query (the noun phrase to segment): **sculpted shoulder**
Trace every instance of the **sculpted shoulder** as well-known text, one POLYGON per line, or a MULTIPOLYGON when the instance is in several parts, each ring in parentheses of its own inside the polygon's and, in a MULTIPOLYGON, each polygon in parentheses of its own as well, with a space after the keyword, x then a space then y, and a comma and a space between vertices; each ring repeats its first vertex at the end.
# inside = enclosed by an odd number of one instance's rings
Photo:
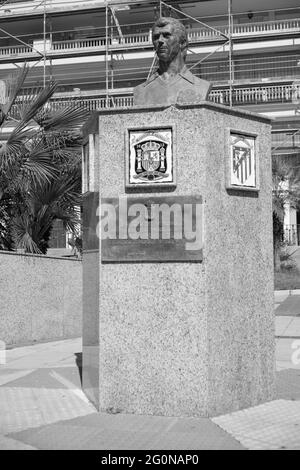
POLYGON ((141 104, 145 104, 144 101, 145 97, 144 99, 145 92, 149 85, 154 82, 158 75, 159 74, 155 73, 154 74, 150 76, 150 78, 141 84, 137 86, 133 89, 134 100, 134 104, 140 105, 141 104))
POLYGON ((200 92, 201 90, 202 99, 206 99, 207 96, 212 86, 212 84, 211 83, 196 76, 191 72, 187 69, 185 69, 181 74, 184 79, 199 90, 200 92))
POLYGON ((134 105, 143 105, 158 104, 169 105, 177 103, 196 103, 207 99, 211 87, 211 83, 205 80, 199 78, 193 75, 185 66, 182 71, 178 73, 178 79, 167 88, 163 88, 161 84, 158 80, 159 75, 156 71, 148 80, 134 88, 134 105))
POLYGON ((196 80, 195 85, 201 90, 201 94, 203 97, 202 99, 206 100, 212 87, 212 83, 202 79, 196 77, 196 80))

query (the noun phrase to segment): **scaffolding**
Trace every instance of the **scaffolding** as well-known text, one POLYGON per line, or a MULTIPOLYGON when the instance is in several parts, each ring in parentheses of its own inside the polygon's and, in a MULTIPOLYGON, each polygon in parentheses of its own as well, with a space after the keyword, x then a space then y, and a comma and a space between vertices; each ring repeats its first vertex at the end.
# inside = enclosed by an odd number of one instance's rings
MULTIPOLYGON (((163 0, 159 0, 159 5, 160 17, 162 14, 163 7, 164 7, 172 11, 179 13, 195 22, 200 24, 206 28, 214 31, 219 36, 224 39, 224 43, 219 46, 212 52, 208 54, 203 58, 199 60, 189 68, 190 70, 194 68, 199 65, 216 52, 221 48, 223 48, 228 45, 229 55, 228 53, 229 76, 229 106, 232 107, 233 76, 233 68, 232 59, 233 55, 232 40, 232 27, 233 23, 232 12, 232 0, 227 0, 228 10, 228 33, 226 34, 219 30, 203 22, 196 18, 191 16, 179 9, 172 6, 168 4, 163 0)), ((189 51, 193 53, 190 49, 189 51)))
MULTIPOLYGON (((105 7, 105 93, 107 105, 114 104, 112 91, 114 90, 114 58, 116 54, 111 46, 113 38, 114 27, 118 34, 118 40, 122 43, 124 38, 121 25, 118 20, 118 16, 117 11, 126 5, 134 5, 140 3, 138 0, 130 0, 127 2, 120 0, 106 0, 101 7, 101 11, 105 7)), ((215 49, 215 50, 199 60, 190 67, 191 70, 205 61, 209 57, 219 50, 228 47, 229 88, 229 105, 232 106, 232 94, 234 79, 233 75, 232 54, 233 50, 232 45, 232 27, 233 23, 232 14, 232 0, 227 0, 228 6, 228 30, 227 34, 207 24, 162 0, 154 0, 153 2, 160 16, 167 11, 180 15, 193 21, 212 31, 225 41, 215 49)), ((38 48, 30 44, 19 37, 2 28, 0 30, 3 34, 14 39, 14 40, 38 54, 40 58, 30 67, 35 67, 42 62, 43 66, 43 86, 45 87, 47 80, 51 80, 51 72, 52 58, 48 56, 47 37, 52 32, 47 30, 47 14, 48 0, 42 0, 38 4, 33 6, 33 10, 43 6, 42 22, 43 24, 43 43, 42 48, 38 48)), ((156 61, 155 56, 148 72, 148 78, 155 67, 156 61)), ((0 6, 1 10, 10 0, 3 0, 0 6)), ((118 53, 118 59, 125 57, 122 54, 118 53)), ((189 52, 197 55, 193 50, 189 49, 189 52)))
MULTIPOLYGON (((218 43, 208 54, 199 56, 200 52, 195 52, 194 47, 189 48, 189 62, 188 66, 191 70, 206 62, 205 68, 201 67, 201 74, 208 73, 207 78, 210 82, 209 71, 215 67, 214 63, 209 59, 221 50, 227 54, 222 60, 222 64, 226 66, 223 74, 222 79, 224 83, 220 86, 227 86, 221 93, 226 93, 226 104, 233 105, 233 91, 235 95, 240 94, 235 81, 235 74, 238 79, 239 69, 235 73, 233 63, 233 23, 232 0, 225 0, 227 5, 227 12, 223 12, 222 17, 227 17, 227 26, 214 27, 198 18, 185 13, 183 6, 189 3, 182 0, 171 4, 169 0, 150 0, 150 2, 143 2, 143 0, 107 0, 100 5, 100 2, 93 2, 94 7, 97 6, 103 15, 103 21, 102 26, 95 29, 103 29, 103 42, 105 49, 101 49, 104 56, 102 72, 93 71, 90 82, 82 80, 88 86, 97 83, 96 74, 99 81, 103 78, 103 86, 99 86, 105 97, 106 106, 112 106, 116 105, 114 97, 117 93, 116 82, 120 85, 123 79, 122 75, 125 71, 127 83, 136 77, 138 81, 142 76, 149 77, 158 63, 154 55, 151 65, 147 64, 145 68, 137 67, 123 69, 121 62, 125 58, 126 43, 124 29, 133 25, 120 24, 118 16, 120 10, 142 5, 147 9, 153 8, 157 15, 174 15, 185 21, 190 21, 192 25, 198 24, 218 38, 218 43), (122 46, 115 49, 114 42, 122 46)), ((50 0, 42 0, 32 7, 42 17, 42 33, 40 44, 37 48, 37 40, 30 44, 25 35, 13 35, 6 29, 0 27, 0 32, 33 51, 39 56, 35 63, 31 62, 31 69, 42 66, 42 76, 41 81, 45 87, 46 82, 52 79, 52 59, 53 55, 49 54, 49 44, 52 40, 51 16, 53 12, 50 0)), ((0 8, 6 8, 10 0, 2 0, 0 8)), ((55 30, 54 34, 69 33, 63 27, 63 31, 55 30)), ((78 70, 78 78, 86 72, 78 70)), ((151 35, 149 35, 147 46, 149 48, 151 40, 151 35)), ((238 67, 241 60, 237 58, 236 62, 238 67)), ((220 65, 220 60, 216 59, 215 63, 220 65)), ((67 86, 71 86, 71 79, 67 86)), ((251 69, 251 63, 247 69, 251 69)), ((82 28, 75 28, 77 31, 82 28)))
MULTIPOLYGON (((229 106, 232 107, 232 96, 234 80, 233 71, 233 61, 232 32, 233 23, 232 8, 232 0, 227 0, 228 10, 228 23, 227 34, 209 25, 169 4, 162 0, 157 0, 157 8, 159 12, 159 16, 163 15, 165 10, 177 13, 210 30, 213 30, 213 32, 225 41, 212 52, 200 59, 190 67, 190 70, 196 67, 205 61, 209 57, 221 49, 228 47, 229 88, 229 106)), ((114 22, 118 32, 120 41, 123 40, 122 30, 117 18, 116 9, 117 3, 106 1, 105 5, 106 13, 106 24, 105 28, 106 32, 106 89, 105 93, 107 104, 110 102, 114 105, 113 97, 111 93, 113 89, 113 53, 109 46, 109 29, 112 25, 110 21, 114 22)), ((149 78, 158 62, 155 55, 147 76, 149 78)), ((189 49, 189 52, 195 54, 193 50, 189 49)), ((124 2, 119 4, 124 6, 124 2)), ((135 2, 127 2, 130 3, 137 3, 135 2)))
MULTIPOLYGON (((178 2, 180 5, 180 0, 176 3, 177 7, 169 3, 168 0, 149 0, 151 4, 156 6, 156 10, 159 16, 177 15, 181 19, 185 18, 190 20, 195 24, 199 24, 208 30, 213 31, 215 35, 219 38, 219 43, 214 50, 199 58, 199 54, 191 48, 187 51, 196 56, 198 60, 194 61, 189 67, 190 71, 204 62, 220 50, 228 53, 226 60, 228 65, 229 77, 227 88, 228 88, 228 103, 231 108, 233 104, 233 96, 234 88, 237 88, 235 81, 233 54, 233 28, 234 24, 232 6, 232 0, 226 0, 227 4, 227 23, 225 32, 204 22, 199 19, 188 14, 177 6, 178 2)), ((105 12, 104 41, 105 39, 105 107, 116 106, 114 90, 115 73, 114 64, 115 60, 124 60, 123 52, 117 51, 112 46, 114 40, 118 40, 119 44, 123 44, 125 49, 125 43, 124 36, 121 25, 118 18, 118 10, 126 5, 139 5, 144 0, 107 0, 98 8, 105 12)), ((52 39, 51 22, 49 29, 47 21, 49 14, 48 6, 50 6, 50 0, 42 0, 37 4, 33 6, 33 10, 40 8, 42 21, 42 41, 38 48, 35 43, 31 44, 27 41, 22 39, 22 35, 16 35, 12 34, 4 28, 0 27, 1 33, 33 51, 39 56, 37 61, 30 66, 33 68, 42 65, 42 81, 44 88, 48 81, 52 81, 52 56, 49 55, 48 38, 52 39)), ((297 128, 293 130, 292 135, 288 137, 273 147, 272 152, 273 156, 282 155, 282 150, 292 137, 293 141, 299 137, 300 130, 297 124, 297 128)), ((155 54, 147 74, 148 77, 152 74, 158 62, 155 54)), ((300 104, 297 95, 295 98, 295 114, 299 116, 300 112, 300 104)), ((6 7, 10 0, 0 0, 0 10, 6 7)), ((131 74, 136 74, 137 70, 133 69, 131 74)), ((0 84, 0 99, 1 97, 1 82, 0 84)), ((247 68, 251 69, 251 63, 247 68)))

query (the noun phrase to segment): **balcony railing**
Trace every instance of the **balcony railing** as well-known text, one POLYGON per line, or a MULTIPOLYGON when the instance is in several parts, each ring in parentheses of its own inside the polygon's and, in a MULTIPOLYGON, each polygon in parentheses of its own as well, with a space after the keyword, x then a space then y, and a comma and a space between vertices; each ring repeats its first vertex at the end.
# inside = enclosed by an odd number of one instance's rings
MULTIPOLYGON (((247 88, 233 89, 233 106, 240 106, 271 103, 294 103, 297 96, 300 101, 300 85, 294 86, 286 85, 280 86, 272 86, 260 88, 247 88)), ((133 96, 129 94, 125 96, 110 96, 107 98, 102 96, 94 97, 85 97, 79 96, 69 97, 55 97, 51 99, 51 105, 52 109, 58 109, 65 105, 74 106, 79 106, 92 112, 108 108, 129 108, 133 106, 133 96)), ((221 104, 229 105, 229 89, 213 89, 210 93, 209 100, 221 104)), ((12 111, 12 116, 18 119, 18 110, 16 105, 12 111)))
POLYGON ((94 39, 78 39, 66 41, 56 41, 52 42, 52 45, 49 52, 64 51, 70 51, 72 50, 77 51, 83 49, 98 49, 100 48, 105 49, 106 42, 105 38, 96 38, 94 39))
MULTIPOLYGON (((236 106, 275 103, 294 103, 298 100, 300 100, 300 85, 277 85, 279 86, 253 87, 239 88, 233 89, 233 104, 236 106)), ((110 108, 114 107, 119 108, 125 108, 133 106, 133 97, 129 95, 125 96, 108 97, 110 98, 100 97, 93 97, 87 98, 81 97, 77 97, 65 99, 57 98, 52 100, 52 104, 54 107, 58 107, 65 103, 72 103, 75 105, 80 103, 81 106, 91 111, 95 111, 105 108, 110 108)), ((230 90, 228 89, 214 89, 210 92, 209 99, 216 103, 228 105, 230 101, 230 90)))
MULTIPOLYGON (((241 87, 233 89, 232 98, 234 105, 250 105, 272 103, 296 103, 300 98, 300 85, 271 85, 273 86, 253 87, 241 87)), ((230 91, 227 87, 227 89, 212 90, 210 94, 210 99, 216 103, 225 104, 229 104, 230 100, 230 91)))
MULTIPOLYGON (((70 40, 68 41, 55 41, 52 43, 52 47, 49 52, 54 51, 68 51, 72 50, 76 51, 88 49, 92 49, 105 50, 106 46, 106 38, 102 36, 102 38, 70 40)), ((108 43, 109 49, 115 49, 133 47, 145 45, 150 45, 149 33, 138 33, 131 35, 124 35, 121 37, 109 38, 108 43)))
POLYGON ((299 151, 300 147, 300 134, 297 129, 295 130, 287 130, 283 132, 274 132, 272 135, 272 145, 277 148, 283 148, 281 147, 295 149, 299 151))
POLYGON ((29 46, 18 46, 14 45, 16 46, 0 47, 0 58, 2 57, 6 58, 6 57, 10 58, 11 57, 22 57, 35 56, 38 54, 29 46))
MULTIPOLYGON (((234 78, 236 82, 241 81, 248 84, 265 79, 283 80, 287 78, 291 80, 299 78, 299 71, 300 55, 295 49, 293 54, 282 53, 265 53, 264 55, 234 56, 232 61, 234 73, 234 78)), ((203 62, 197 66, 197 72, 203 79, 220 84, 227 84, 230 77, 229 62, 228 57, 215 59, 213 56, 208 60, 203 62)))
MULTIPOLYGON (((267 22, 257 22, 253 23, 237 24, 233 26, 233 38, 236 38, 248 36, 257 36, 273 34, 277 35, 282 34, 288 33, 299 32, 300 28, 300 19, 294 19, 290 20, 279 20, 267 22)), ((203 40, 203 39, 207 40, 209 38, 215 39, 219 35, 212 30, 202 28, 188 34, 191 41, 203 40)), ((215 28, 219 30, 219 31, 228 36, 228 26, 221 26, 215 28)))
MULTIPOLYGON (((300 32, 300 19, 295 19, 291 20, 286 20, 244 24, 234 25, 233 30, 233 38, 237 38, 246 36, 265 35, 273 34, 277 35, 287 33, 300 32)), ((142 33, 126 34, 121 37, 109 38, 109 48, 113 49, 142 46, 151 45, 151 33, 149 32, 142 33)), ((215 40, 221 37, 218 33, 210 29, 202 27, 188 31, 188 37, 190 43, 206 42, 211 40, 215 40)), ((59 49, 59 45, 63 42, 69 43, 68 48, 73 48, 76 41, 70 40, 72 41, 64 41, 54 42, 56 51, 59 49)), ((81 39, 79 48, 91 47, 90 44, 91 39, 81 39)), ((227 36, 228 33, 228 26, 217 26, 216 29, 227 36)), ((101 44, 99 46, 105 48, 105 38, 100 38, 101 44)))
POLYGON ((131 35, 125 35, 121 38, 115 39, 112 44, 112 46, 120 45, 123 46, 125 45, 128 46, 145 45, 149 45, 151 42, 151 38, 150 33, 146 32, 148 33, 138 33, 131 35))
POLYGON ((290 19, 288 20, 280 20, 268 22, 261 22, 235 25, 234 28, 233 34, 237 36, 240 35, 250 35, 259 33, 260 35, 263 34, 276 33, 274 34, 282 33, 286 33, 295 32, 299 31, 300 25, 300 19, 290 19))
MULTIPOLYGON (((289 19, 283 20, 242 24, 237 24, 233 26, 233 38, 273 35, 280 35, 289 33, 300 32, 300 19, 289 19)), ((47 51, 48 54, 63 54, 72 51, 79 51, 91 50, 104 51, 106 47, 106 41, 105 37, 99 37, 97 38, 77 39, 58 41, 53 41, 50 47, 47 51)), ((141 33, 127 34, 120 37, 109 38, 108 43, 109 50, 115 50, 133 48, 137 48, 151 45, 151 32, 141 33)), ((214 31, 203 27, 204 28, 191 29, 188 33, 190 43, 201 43, 209 41, 213 41, 222 37, 214 31)), ((25 55, 29 56, 38 54, 30 47, 17 45, 13 46, 0 47, 0 57, 12 57, 25 55)), ((216 26, 216 28, 223 34, 228 34, 228 26, 216 26)))

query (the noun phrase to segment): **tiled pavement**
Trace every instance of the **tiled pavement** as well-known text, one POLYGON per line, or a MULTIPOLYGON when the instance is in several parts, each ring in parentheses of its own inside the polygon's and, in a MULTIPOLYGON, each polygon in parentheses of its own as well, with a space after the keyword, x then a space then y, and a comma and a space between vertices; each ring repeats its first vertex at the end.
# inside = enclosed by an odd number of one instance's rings
POLYGON ((232 435, 247 448, 253 450, 300 449, 300 434, 299 430, 300 422, 300 401, 276 400, 252 408, 212 419, 212 421, 220 426, 232 435))
POLYGON ((300 352, 300 325, 300 290, 289 293, 276 293, 275 298, 276 313, 277 373, 277 395, 276 400, 258 406, 210 419, 206 418, 171 418, 156 416, 145 416, 97 413, 81 390, 79 373, 81 344, 80 339, 53 342, 13 349, 6 352, 6 365, 0 365, 0 449, 75 449, 124 450, 153 449, 168 450, 235 449, 300 449, 300 352))
POLYGON ((290 291, 275 291, 275 300, 276 316, 289 316, 300 317, 300 290, 292 290, 290 291))
POLYGON ((175 450, 227 449, 236 450, 243 449, 242 445, 225 431, 208 419, 203 418, 199 419, 194 418, 184 419, 154 416, 120 415, 109 415, 100 413, 91 415, 87 417, 71 420, 13 434, 9 436, 40 449, 53 449, 120 450, 153 450, 157 449, 164 450, 170 449, 175 450))

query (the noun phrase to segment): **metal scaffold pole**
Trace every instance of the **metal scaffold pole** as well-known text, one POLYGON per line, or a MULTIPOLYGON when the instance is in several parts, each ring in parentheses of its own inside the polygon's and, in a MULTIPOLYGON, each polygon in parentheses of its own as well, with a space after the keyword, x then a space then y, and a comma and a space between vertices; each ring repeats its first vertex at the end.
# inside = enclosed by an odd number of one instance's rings
POLYGON ((43 11, 43 85, 45 89, 46 83, 46 0, 44 0, 43 11))
POLYGON ((228 30, 229 50, 229 104, 231 108, 233 103, 232 97, 233 89, 233 73, 232 54, 233 50, 232 37, 233 28, 232 7, 232 0, 228 0, 228 30))
POLYGON ((108 36, 109 33, 108 28, 109 28, 108 23, 108 2, 106 2, 105 6, 106 26, 105 28, 106 32, 106 37, 105 44, 106 48, 105 53, 105 60, 106 80, 106 107, 108 107, 109 103, 109 67, 108 63, 109 57, 108 36))

